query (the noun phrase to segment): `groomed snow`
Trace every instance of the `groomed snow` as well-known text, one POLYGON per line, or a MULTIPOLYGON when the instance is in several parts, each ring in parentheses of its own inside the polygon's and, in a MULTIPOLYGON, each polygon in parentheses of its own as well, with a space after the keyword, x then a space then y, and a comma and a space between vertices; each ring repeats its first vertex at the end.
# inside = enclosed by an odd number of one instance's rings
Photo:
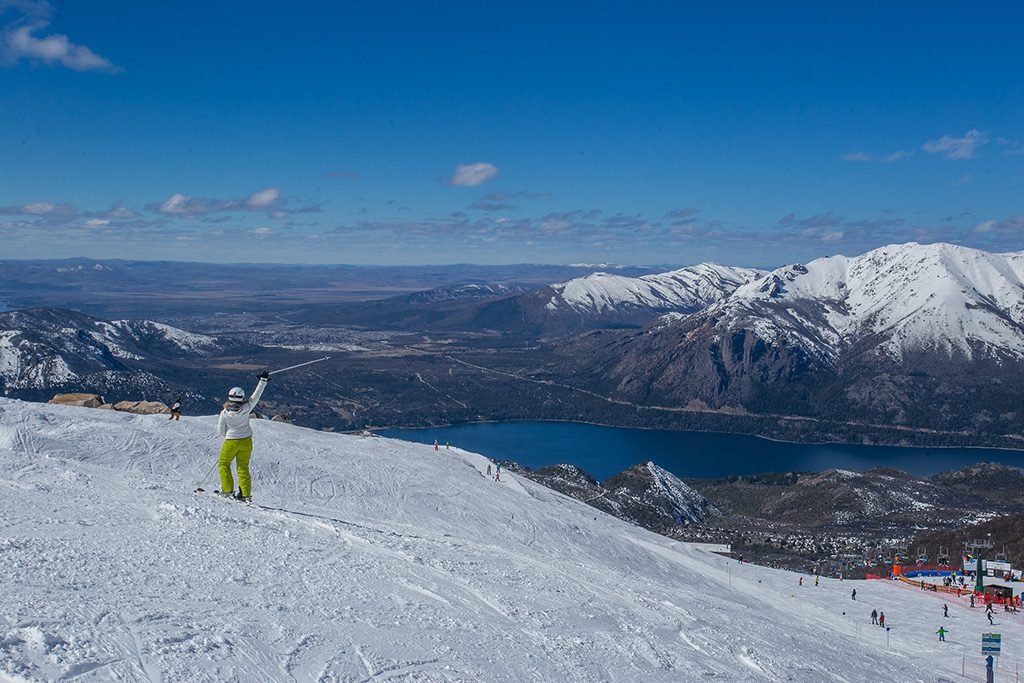
POLYGON ((484 456, 378 438, 328 434, 263 420, 255 423, 254 494, 259 503, 289 512, 261 509, 191 492, 216 455, 215 418, 146 416, 0 400, 0 681, 72 679, 78 681, 759 681, 958 681, 963 653, 979 666, 981 632, 1002 632, 1005 671, 1018 664, 1023 624, 997 614, 998 627, 990 628, 981 610, 951 604, 950 619, 941 619, 943 596, 882 582, 798 581, 796 574, 736 563, 641 530, 508 472, 500 484, 485 476, 484 456), (888 649, 884 630, 869 625, 871 608, 884 610, 892 627, 888 649), (940 623, 950 630, 945 644, 934 635, 940 623))

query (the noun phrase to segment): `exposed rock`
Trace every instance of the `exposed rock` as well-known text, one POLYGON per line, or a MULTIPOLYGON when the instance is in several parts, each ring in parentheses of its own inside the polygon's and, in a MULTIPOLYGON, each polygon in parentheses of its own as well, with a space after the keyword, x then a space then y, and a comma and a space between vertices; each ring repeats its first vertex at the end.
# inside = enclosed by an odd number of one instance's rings
POLYGON ((50 404, 76 406, 82 407, 97 408, 103 406, 103 397, 97 394, 85 393, 65 393, 55 395, 49 402, 50 404))
POLYGON ((672 474, 652 463, 642 463, 629 468, 600 484, 582 469, 575 465, 561 464, 533 471, 520 465, 502 462, 503 467, 622 519, 655 531, 661 531, 685 524, 702 523, 720 513, 712 503, 672 474))
POLYGON ((113 405, 114 410, 139 414, 169 414, 171 409, 162 402, 150 401, 121 401, 113 405))
POLYGON ((105 403, 97 407, 100 409, 108 410, 112 410, 114 409, 114 405, 110 403, 105 403))
POLYGON ((276 415, 271 418, 271 421, 284 423, 289 424, 293 424, 291 420, 287 416, 281 415, 276 415))

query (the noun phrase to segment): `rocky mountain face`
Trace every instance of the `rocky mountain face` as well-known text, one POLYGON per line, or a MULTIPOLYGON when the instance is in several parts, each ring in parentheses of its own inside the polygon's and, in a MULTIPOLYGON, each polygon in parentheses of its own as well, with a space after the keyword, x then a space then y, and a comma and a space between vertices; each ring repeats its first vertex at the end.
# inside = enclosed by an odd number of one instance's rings
POLYGON ((104 393, 112 390, 148 393, 167 390, 168 381, 158 376, 168 360, 221 353, 238 345, 150 321, 104 321, 72 311, 60 309, 24 309, 0 313, 0 389, 7 393, 17 390, 47 396, 57 389, 68 388, 104 393))
POLYGON ((626 521, 657 531, 669 529, 680 525, 699 524, 720 514, 714 505, 674 475, 650 462, 635 465, 601 483, 575 465, 562 464, 534 471, 511 463, 510 468, 526 477, 626 521))
POLYGON ((587 379, 594 388, 636 403, 670 406, 704 406, 909 426, 998 433, 1024 432, 1024 414, 1016 410, 1015 387, 1024 377, 1024 255, 991 253, 945 244, 887 246, 856 258, 837 256, 779 269, 738 287, 731 295, 692 315, 658 320, 639 333, 594 333, 565 348, 577 360, 572 372, 587 379))

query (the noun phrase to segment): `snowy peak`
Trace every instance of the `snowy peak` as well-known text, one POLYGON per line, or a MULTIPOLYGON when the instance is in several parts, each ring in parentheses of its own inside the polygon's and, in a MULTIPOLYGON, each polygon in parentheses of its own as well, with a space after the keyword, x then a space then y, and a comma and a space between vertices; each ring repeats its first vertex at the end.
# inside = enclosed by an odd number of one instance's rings
POLYGON ((726 296, 738 287, 764 273, 755 269, 731 267, 703 263, 674 271, 634 278, 600 272, 551 286, 550 298, 546 306, 551 311, 568 310, 580 313, 597 314, 624 309, 650 309, 656 311, 674 311, 690 312, 698 310, 726 296))
POLYGON ((96 373, 130 372, 125 362, 212 353, 219 348, 219 340, 151 321, 103 321, 72 311, 57 309, 26 309, 0 313, 0 386, 6 389, 33 390, 47 390, 64 386, 96 373))
POLYGON ((883 247, 854 258, 839 256, 818 259, 807 264, 785 266, 737 288, 731 297, 707 312, 729 328, 747 327, 769 342, 796 343, 818 358, 833 363, 845 350, 867 338, 876 338, 879 352, 898 361, 910 352, 934 351, 971 358, 978 353, 991 358, 1002 354, 1024 359, 1024 286, 1020 273, 1024 261, 1019 254, 996 254, 954 245, 910 243, 883 247))

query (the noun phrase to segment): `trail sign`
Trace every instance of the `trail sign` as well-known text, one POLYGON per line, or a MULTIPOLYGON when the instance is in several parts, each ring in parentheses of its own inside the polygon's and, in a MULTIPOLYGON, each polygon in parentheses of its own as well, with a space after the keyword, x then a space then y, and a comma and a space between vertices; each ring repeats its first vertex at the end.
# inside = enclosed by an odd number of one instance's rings
POLYGON ((999 656, 1001 647, 1001 634, 993 633, 982 633, 982 654, 999 656))

